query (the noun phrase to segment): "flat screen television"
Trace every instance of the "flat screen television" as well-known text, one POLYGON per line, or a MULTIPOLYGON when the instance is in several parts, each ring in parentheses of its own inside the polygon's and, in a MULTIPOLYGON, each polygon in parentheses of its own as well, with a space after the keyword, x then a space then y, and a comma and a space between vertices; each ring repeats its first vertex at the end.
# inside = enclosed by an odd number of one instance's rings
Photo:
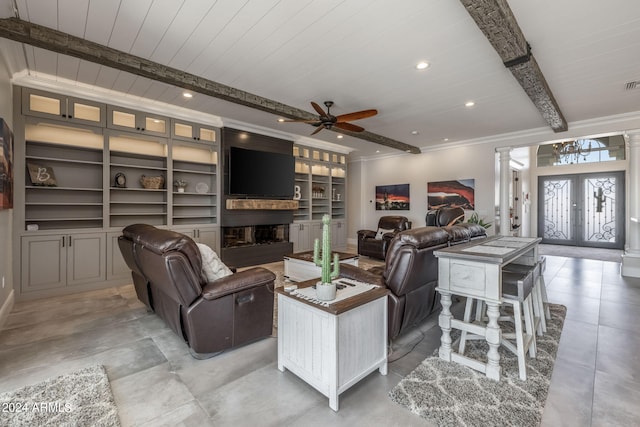
POLYGON ((257 197, 265 197, 292 198, 294 193, 295 165, 294 155, 253 150, 231 146, 229 154, 229 195, 257 197))

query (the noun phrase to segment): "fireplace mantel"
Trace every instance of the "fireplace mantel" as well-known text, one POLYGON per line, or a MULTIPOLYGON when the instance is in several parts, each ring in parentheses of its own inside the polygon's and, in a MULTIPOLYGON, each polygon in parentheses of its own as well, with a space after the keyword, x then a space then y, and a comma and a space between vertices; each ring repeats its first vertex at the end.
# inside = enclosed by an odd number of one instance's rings
POLYGON ((282 200, 260 199, 226 199, 226 209, 231 210, 297 210, 299 205, 298 200, 282 200))

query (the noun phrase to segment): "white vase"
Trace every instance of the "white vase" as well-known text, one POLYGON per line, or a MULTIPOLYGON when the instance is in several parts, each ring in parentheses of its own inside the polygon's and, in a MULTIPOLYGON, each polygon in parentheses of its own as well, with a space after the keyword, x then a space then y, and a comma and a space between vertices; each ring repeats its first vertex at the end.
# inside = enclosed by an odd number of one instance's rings
POLYGON ((316 291, 317 299, 323 301, 330 301, 336 299, 336 292, 337 288, 335 283, 329 283, 325 284, 325 283, 318 282, 316 285, 316 291))

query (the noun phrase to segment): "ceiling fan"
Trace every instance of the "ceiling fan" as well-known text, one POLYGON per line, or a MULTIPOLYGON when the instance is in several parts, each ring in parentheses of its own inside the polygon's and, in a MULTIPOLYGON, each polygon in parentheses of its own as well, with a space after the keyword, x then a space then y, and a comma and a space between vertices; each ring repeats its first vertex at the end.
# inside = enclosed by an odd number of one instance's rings
POLYGON ((364 131, 364 128, 347 122, 351 121, 371 117, 377 114, 377 109, 371 109, 335 116, 330 114, 330 108, 334 105, 333 101, 325 101, 324 104, 327 108, 326 113, 316 102, 311 102, 311 104, 314 109, 319 115, 319 119, 315 120, 304 120, 300 119, 288 120, 284 120, 284 122, 297 122, 308 123, 318 128, 310 135, 315 135, 323 129, 330 129, 334 127, 348 131, 355 132, 360 132, 364 131))

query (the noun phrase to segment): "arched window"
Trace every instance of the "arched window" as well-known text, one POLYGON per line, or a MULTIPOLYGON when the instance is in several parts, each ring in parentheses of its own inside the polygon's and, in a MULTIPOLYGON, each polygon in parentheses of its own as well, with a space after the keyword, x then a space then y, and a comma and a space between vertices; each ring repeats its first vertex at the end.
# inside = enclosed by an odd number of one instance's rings
POLYGON ((604 162, 625 159, 625 142, 623 134, 605 137, 577 139, 558 143, 539 145, 537 152, 537 166, 539 167, 571 164, 604 162))

